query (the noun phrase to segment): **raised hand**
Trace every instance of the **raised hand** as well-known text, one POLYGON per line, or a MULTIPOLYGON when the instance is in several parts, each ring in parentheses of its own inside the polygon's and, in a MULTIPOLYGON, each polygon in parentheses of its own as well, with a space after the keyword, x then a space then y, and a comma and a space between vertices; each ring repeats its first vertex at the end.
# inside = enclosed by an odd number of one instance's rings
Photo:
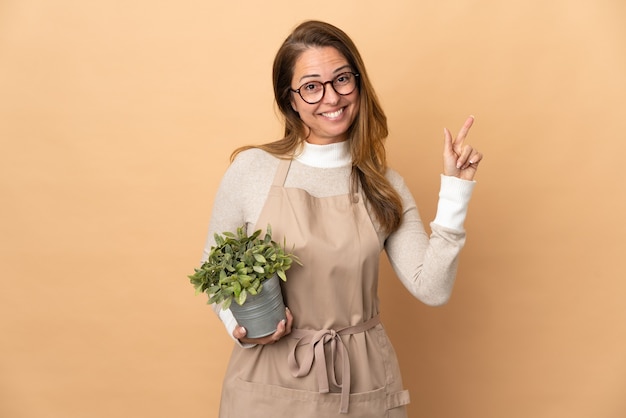
POLYGON ((470 116, 465 122, 456 137, 453 139, 452 135, 448 129, 444 127, 444 150, 443 155, 444 171, 444 175, 457 177, 464 180, 473 180, 479 164, 483 157, 482 153, 479 152, 470 145, 465 143, 467 135, 474 121, 474 117, 470 116))

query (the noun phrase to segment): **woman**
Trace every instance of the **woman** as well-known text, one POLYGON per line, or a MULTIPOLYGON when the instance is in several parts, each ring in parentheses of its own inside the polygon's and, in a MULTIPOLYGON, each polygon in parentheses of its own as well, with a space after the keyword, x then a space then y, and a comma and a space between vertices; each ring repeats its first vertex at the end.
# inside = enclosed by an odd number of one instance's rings
POLYGON ((463 226, 475 174, 482 155, 464 142, 473 120, 470 116, 455 139, 444 129, 444 167, 438 210, 428 237, 410 192, 397 172, 387 168, 383 142, 388 134, 386 121, 356 47, 344 31, 323 22, 311 21, 299 25, 284 42, 274 60, 273 75, 275 99, 285 121, 285 137, 277 142, 235 150, 232 163, 219 186, 204 255, 212 247, 214 232, 234 231, 244 223, 250 232, 271 224, 275 240, 293 245, 304 266, 293 266, 283 289, 288 315, 273 335, 255 339, 246 338, 246 330, 238 326, 229 311, 214 307, 236 342, 223 385, 220 418, 273 417, 405 417, 409 396, 402 384, 397 358, 379 319, 377 291, 379 254, 384 248, 398 277, 413 295, 428 305, 443 305, 450 296, 457 268, 458 256, 465 239, 463 226))

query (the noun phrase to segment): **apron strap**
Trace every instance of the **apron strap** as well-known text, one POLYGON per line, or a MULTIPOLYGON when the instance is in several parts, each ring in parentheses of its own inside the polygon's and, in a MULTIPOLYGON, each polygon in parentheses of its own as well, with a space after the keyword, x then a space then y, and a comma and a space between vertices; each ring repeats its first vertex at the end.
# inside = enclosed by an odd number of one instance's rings
POLYGON ((318 330, 293 329, 289 337, 298 339, 288 357, 288 365, 293 377, 300 377, 307 376, 313 367, 313 363, 315 359, 315 372, 317 376, 319 393, 328 393, 331 387, 335 390, 341 390, 341 396, 340 413, 348 414, 350 387, 350 364, 347 350, 340 336, 361 333, 373 328, 380 323, 380 316, 376 315, 368 321, 338 330, 330 329, 318 330), (296 359, 296 347, 308 344, 301 363, 296 359), (324 348, 325 344, 330 344, 331 354, 329 368, 331 375, 329 378, 326 365, 327 361, 324 348), (338 382, 335 373, 335 357, 339 359, 342 371, 341 382, 338 382))
POLYGON ((293 159, 279 159, 279 163, 273 182, 272 186, 282 187, 286 179, 292 160, 293 159))

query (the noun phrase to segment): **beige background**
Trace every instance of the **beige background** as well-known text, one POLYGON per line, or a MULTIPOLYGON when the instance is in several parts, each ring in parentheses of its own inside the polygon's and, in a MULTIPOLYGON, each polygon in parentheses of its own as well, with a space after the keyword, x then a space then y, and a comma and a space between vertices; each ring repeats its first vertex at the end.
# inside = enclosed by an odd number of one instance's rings
POLYGON ((486 0, 368 1, 159 1, 1 0, 0 5, 0 416, 4 418, 216 417, 221 382, 231 343, 201 296, 195 297, 186 277, 199 260, 214 194, 233 147, 275 139, 282 132, 272 104, 270 71, 274 52, 293 26, 307 18, 325 19, 345 29, 359 46, 389 118, 391 133, 388 143, 390 164, 403 174, 415 194, 424 219, 430 222, 435 211, 443 126, 457 129, 469 113, 478 118, 470 140, 486 154, 467 224, 469 238, 452 301, 443 308, 427 308, 407 295, 384 263, 381 285, 383 318, 399 354, 412 400, 410 416, 437 418, 620 418, 626 416, 626 243, 626 192, 623 169, 626 158, 626 3, 621 0, 490 1, 486 0))

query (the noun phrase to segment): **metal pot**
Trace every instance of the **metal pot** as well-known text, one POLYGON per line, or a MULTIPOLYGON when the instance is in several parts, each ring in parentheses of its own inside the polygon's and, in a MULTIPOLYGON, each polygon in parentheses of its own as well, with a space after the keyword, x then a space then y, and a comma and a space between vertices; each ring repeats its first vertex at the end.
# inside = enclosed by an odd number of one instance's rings
POLYGON ((256 295, 248 295, 243 305, 240 305, 233 301, 230 306, 230 310, 240 326, 244 327, 247 331, 246 337, 251 338, 258 338, 273 334, 276 330, 278 325, 281 320, 286 319, 285 308, 283 300, 279 277, 275 274, 273 277, 264 281, 260 292, 256 295))

